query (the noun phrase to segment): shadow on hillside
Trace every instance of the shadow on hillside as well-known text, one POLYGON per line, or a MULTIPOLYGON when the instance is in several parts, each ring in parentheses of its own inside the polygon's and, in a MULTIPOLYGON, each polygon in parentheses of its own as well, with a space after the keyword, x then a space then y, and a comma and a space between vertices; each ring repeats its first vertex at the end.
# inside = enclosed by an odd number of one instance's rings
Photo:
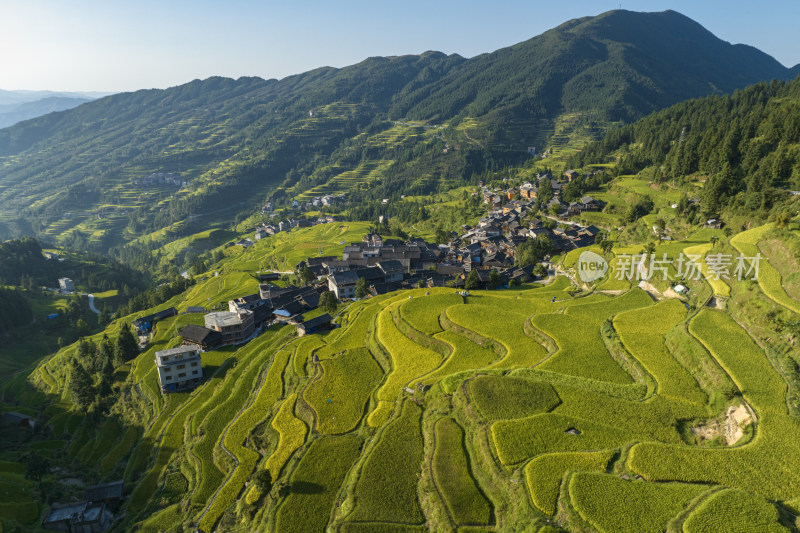
POLYGON ((318 494, 325 491, 325 487, 315 483, 303 481, 295 481, 280 488, 280 497, 285 497, 291 494, 318 494))

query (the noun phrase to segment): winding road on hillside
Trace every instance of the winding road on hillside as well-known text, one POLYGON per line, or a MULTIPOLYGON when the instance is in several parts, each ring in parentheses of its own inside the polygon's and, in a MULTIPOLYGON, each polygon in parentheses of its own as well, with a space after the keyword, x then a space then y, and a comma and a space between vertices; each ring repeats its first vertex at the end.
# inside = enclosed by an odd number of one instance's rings
POLYGON ((96 314, 101 314, 101 312, 95 307, 94 302, 94 298, 95 298, 93 294, 89 294, 87 295, 88 297, 90 310, 96 314))

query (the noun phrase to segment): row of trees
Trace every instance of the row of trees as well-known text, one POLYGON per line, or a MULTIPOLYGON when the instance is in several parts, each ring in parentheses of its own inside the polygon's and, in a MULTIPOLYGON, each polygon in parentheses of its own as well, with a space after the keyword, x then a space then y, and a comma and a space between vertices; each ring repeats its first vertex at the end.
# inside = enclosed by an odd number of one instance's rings
POLYGON ((115 368, 135 358, 138 354, 138 344, 129 324, 125 323, 121 326, 120 332, 113 343, 105 333, 98 345, 90 338, 84 338, 80 340, 76 354, 71 363, 70 383, 69 389, 75 403, 80 409, 87 410, 93 407, 103 406, 112 401, 113 392, 112 387, 115 368))

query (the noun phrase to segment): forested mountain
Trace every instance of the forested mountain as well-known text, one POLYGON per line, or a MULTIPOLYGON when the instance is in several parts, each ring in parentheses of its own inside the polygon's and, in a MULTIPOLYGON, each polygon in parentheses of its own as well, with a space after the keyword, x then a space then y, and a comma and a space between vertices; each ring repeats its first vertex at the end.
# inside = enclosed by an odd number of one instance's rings
POLYGON ((422 119, 446 119, 461 114, 470 116, 505 115, 509 118, 532 117, 549 117, 558 112, 595 111, 613 120, 630 120, 679 101, 711 93, 729 92, 760 80, 790 77, 790 71, 769 56, 750 46, 730 44, 717 38, 699 24, 676 12, 646 13, 611 11, 598 16, 572 20, 525 42, 473 58, 438 81, 406 94, 399 94, 391 110, 394 115, 422 119))
POLYGON ((736 206, 749 210, 770 210, 778 189, 800 190, 800 78, 790 82, 760 83, 729 95, 708 97, 684 102, 648 116, 635 123, 612 131, 602 140, 588 146, 574 157, 570 164, 577 166, 604 160, 613 154, 620 156, 620 172, 635 173, 652 166, 654 181, 664 181, 699 173, 708 177, 703 190, 701 204, 706 215, 714 215, 727 206, 736 206))
POLYGON ((282 186, 283 195, 297 194, 343 172, 367 169, 382 178, 369 189, 384 196, 414 187, 415 194, 438 189, 443 180, 462 180, 479 171, 521 161, 526 145, 544 146, 558 116, 569 112, 593 121, 630 120, 683 99, 731 90, 762 80, 791 77, 791 71, 752 47, 726 44, 689 19, 675 12, 645 13, 616 11, 571 21, 523 43, 469 59, 430 51, 419 56, 377 57, 343 69, 325 67, 280 80, 210 78, 163 90, 147 90, 110 96, 66 112, 43 116, 0 131, 0 238, 29 232, 75 246, 106 250, 131 238, 179 223, 186 232, 193 221, 229 220, 239 211, 252 209, 282 186), (407 119, 450 125, 435 136, 412 135, 374 140, 396 120, 407 119), (135 180, 162 171, 174 173, 189 184, 181 189, 143 186, 135 180))

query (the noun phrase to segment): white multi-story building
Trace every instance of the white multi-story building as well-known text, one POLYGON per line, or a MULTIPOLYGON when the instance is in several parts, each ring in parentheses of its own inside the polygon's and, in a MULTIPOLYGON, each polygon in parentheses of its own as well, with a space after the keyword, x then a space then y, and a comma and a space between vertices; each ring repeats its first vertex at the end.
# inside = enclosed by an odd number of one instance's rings
POLYGON ((181 346, 174 348, 155 352, 155 360, 162 392, 170 392, 192 388, 201 382, 203 378, 203 374, 200 349, 196 346, 181 346))

